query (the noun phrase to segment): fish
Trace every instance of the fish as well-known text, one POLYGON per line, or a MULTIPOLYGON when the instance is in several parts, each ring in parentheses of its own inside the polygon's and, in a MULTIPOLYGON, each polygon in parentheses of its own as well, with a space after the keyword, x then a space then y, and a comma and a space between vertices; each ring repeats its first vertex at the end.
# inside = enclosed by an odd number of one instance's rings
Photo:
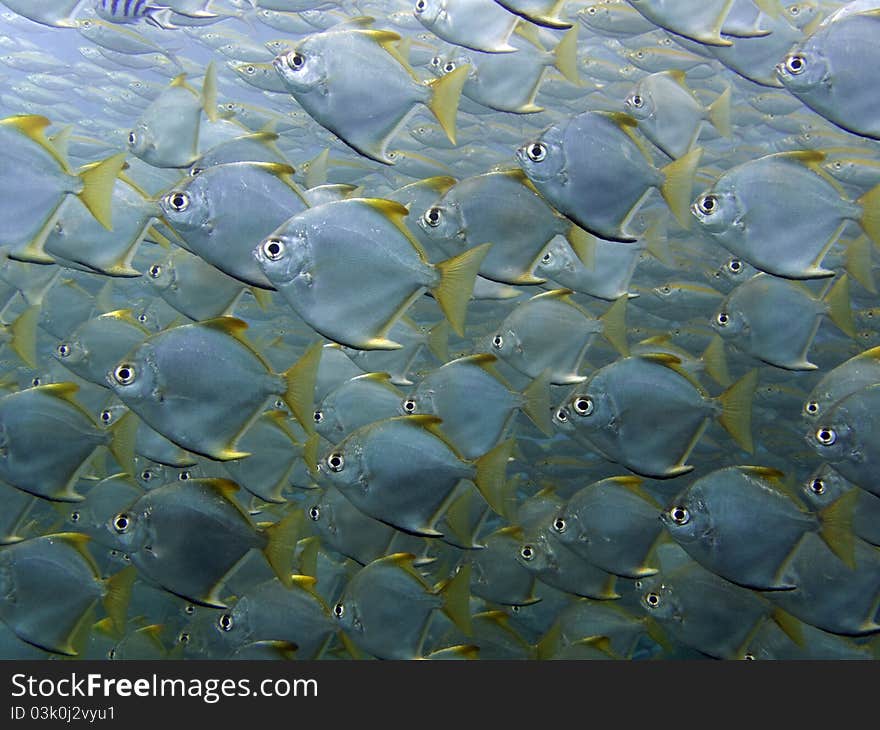
POLYGON ((304 211, 307 206, 298 187, 291 178, 295 169, 282 163, 238 162, 208 167, 162 197, 161 205, 168 222, 181 237, 191 251, 224 273, 249 285, 271 290, 275 288, 253 259, 252 252, 257 243, 296 212, 304 211), (258 207, 263 213, 259 218, 238 216, 239 204, 258 207))
POLYGON ((455 142, 455 121, 459 98, 467 73, 466 66, 426 84, 416 77, 396 46, 401 37, 392 31, 346 28, 309 35, 288 52, 275 58, 274 66, 290 93, 312 118, 361 154, 378 162, 390 164, 387 147, 390 140, 418 105, 427 106, 451 140, 455 142))
POLYGON ((3 547, 0 554, 2 592, 7 598, 0 607, 0 618, 21 640, 59 655, 76 656, 79 636, 90 628, 89 621, 96 605, 101 601, 115 630, 120 631, 123 627, 134 574, 130 568, 124 569, 109 579, 103 579, 87 547, 88 537, 80 533, 54 533, 33 538, 3 547))
POLYGON ((322 475, 359 509, 372 517, 412 534, 438 537, 443 535, 435 528, 435 524, 452 500, 460 479, 472 479, 488 504, 497 510, 501 510, 501 490, 508 456, 513 444, 508 439, 474 461, 463 460, 449 444, 438 428, 441 419, 428 415, 408 415, 385 419, 357 429, 326 453, 318 465, 322 475), (418 464, 432 463, 430 477, 418 464))
POLYGON ((106 229, 112 229, 112 210, 110 201, 115 179, 124 164, 124 155, 118 154, 87 166, 75 174, 70 168, 69 164, 45 136, 45 130, 51 123, 48 118, 37 115, 16 115, 0 120, 0 138, 3 142, 7 161, 1 180, 6 190, 15 190, 17 194, 0 196, 0 212, 3 222, 0 233, 5 244, 15 249, 38 249, 56 222, 60 206, 69 195, 78 196, 94 218, 106 229))
POLYGON ((493 354, 479 354, 452 360, 430 373, 404 398, 398 400, 399 415, 428 414, 441 419, 440 429, 465 459, 478 458, 492 449, 502 440, 516 411, 522 411, 545 435, 552 432, 551 413, 549 398, 549 376, 541 374, 521 392, 513 391, 492 368, 497 359, 493 354))
POLYGON ((136 23, 141 20, 160 28, 173 28, 168 19, 170 8, 162 3, 154 3, 149 0, 95 0, 95 11, 97 16, 107 21, 115 23, 136 23))
POLYGON ((692 213, 705 233, 733 254, 765 272, 782 277, 798 279, 818 278, 832 276, 834 272, 822 267, 822 261, 842 232, 847 221, 857 221, 870 236, 880 232, 874 226, 875 209, 880 196, 880 188, 873 189, 854 202, 842 196, 838 186, 817 166, 825 160, 823 152, 802 150, 774 154, 751 160, 729 170, 708 190, 700 195, 692 204, 692 213), (784 208, 788 225, 778 226, 779 206, 784 208))
POLYGON ((80 502, 84 497, 75 490, 79 477, 98 448, 105 445, 112 451, 121 465, 129 465, 132 438, 128 428, 123 428, 121 420, 110 430, 101 430, 92 418, 73 398, 79 387, 69 382, 39 385, 4 395, 0 400, 0 479, 13 487, 42 498, 60 502, 80 502), (47 449, 48 439, 52 439, 53 446, 47 449))
POLYGON ((202 112, 211 120, 217 119, 216 104, 216 69, 210 64, 205 74, 201 94, 187 84, 185 74, 178 75, 159 96, 154 99, 137 120, 128 134, 127 143, 130 152, 148 164, 162 168, 189 168, 198 157, 198 144, 202 112))
POLYGON ((637 582, 642 612, 653 619, 670 637, 711 657, 728 659, 741 658, 746 654, 748 642, 756 630, 766 623, 773 622, 796 644, 803 644, 801 622, 784 610, 775 606, 760 594, 727 581, 689 559, 680 557, 666 556, 667 567, 661 566, 661 572, 637 582))
POLYGON ((422 656, 422 643, 426 627, 437 610, 445 612, 465 633, 469 633, 471 615, 468 606, 469 571, 467 567, 459 569, 451 579, 431 588, 413 566, 414 555, 406 553, 396 553, 372 562, 360 570, 347 585, 341 599, 334 605, 332 610, 346 636, 360 649, 382 659, 413 659, 422 656), (395 641, 389 641, 389 632, 394 633, 395 641))
POLYGON ((876 450, 875 429, 872 409, 880 397, 880 388, 876 383, 857 390, 843 398, 818 416, 815 424, 809 426, 805 436, 806 441, 816 454, 852 482, 874 494, 879 491, 870 470, 876 450))
POLYGON ((671 506, 661 514, 661 519, 670 535, 699 563, 721 577, 743 586, 764 591, 793 589, 797 587, 786 574, 787 562, 806 532, 817 532, 837 556, 851 568, 854 563, 852 527, 854 504, 853 495, 842 497, 818 513, 812 513, 785 483, 783 473, 768 467, 740 466, 721 469, 695 481, 676 497, 671 506))
POLYGON ((556 425, 569 435, 600 451, 606 458, 621 464, 637 474, 661 479, 675 477, 692 471, 693 466, 685 463, 710 421, 716 418, 741 448, 750 452, 754 447, 750 432, 751 404, 758 376, 757 371, 750 371, 727 389, 717 400, 710 398, 703 388, 678 367, 679 361, 673 356, 656 354, 622 358, 600 369, 583 382, 575 386, 575 393, 553 414, 556 425))
POLYGON ((559 541, 586 561, 609 572, 623 577, 636 578, 655 574, 658 570, 649 564, 649 554, 660 537, 662 529, 658 519, 661 511, 658 503, 640 487, 642 480, 636 476, 613 477, 593 483, 579 490, 566 501, 549 523, 549 527, 559 541))
POLYGON ((165 330, 149 337, 134 348, 106 373, 106 382, 117 396, 146 423, 180 447, 215 460, 226 461, 244 458, 249 454, 237 448, 238 440, 261 414, 263 406, 270 396, 281 396, 304 427, 311 431, 312 398, 320 347, 316 342, 293 366, 281 374, 273 373, 264 359, 243 338, 246 322, 232 317, 223 317, 165 330), (221 385, 220 372, 215 371, 211 378, 201 378, 202 369, 210 361, 225 369, 226 385, 221 385), (192 409, 192 402, 199 402, 198 412, 192 409), (227 398, 233 391, 238 395, 235 399, 227 398))
POLYGON ((413 9, 414 15, 420 23, 438 37, 455 45, 474 50, 495 53, 514 53, 517 49, 509 43, 510 36, 520 21, 519 16, 500 3, 488 0, 416 0, 413 9))
POLYGON ((724 298, 711 321, 712 328, 726 341, 756 358, 775 367, 796 371, 814 370, 818 367, 808 359, 808 353, 822 319, 826 315, 846 334, 854 335, 854 328, 849 302, 848 279, 845 274, 839 277, 828 287, 822 298, 816 298, 801 283, 760 273, 738 286, 724 298))
POLYGON ((239 486, 229 480, 214 478, 173 482, 151 490, 110 518, 105 526, 124 547, 138 573, 168 591, 197 604, 217 608, 228 608, 220 596, 225 578, 251 549, 262 551, 279 580, 290 586, 289 562, 302 521, 302 514, 293 510, 278 522, 262 527, 254 524, 250 517, 234 500, 239 486), (188 526, 185 534, 178 529, 183 520, 188 526))
POLYGON ((88 320, 73 330, 69 337, 58 343, 53 352, 53 356, 70 371, 83 379, 102 387, 106 387, 106 374, 121 358, 152 334, 150 330, 136 320, 131 310, 116 310, 88 320))
POLYGON ((661 169, 654 167, 646 148, 634 134, 637 121, 623 113, 585 112, 549 127, 517 150, 517 162, 540 193, 561 213, 585 230, 607 240, 631 242, 636 240, 626 225, 639 209, 651 189, 658 187, 678 222, 687 228, 687 211, 693 178, 703 150, 698 147, 661 169))
POLYGON ((678 159, 692 149, 698 138, 704 121, 709 120, 723 136, 730 137, 732 133, 730 123, 730 89, 726 90, 706 108, 686 85, 684 71, 668 70, 649 75, 639 81, 625 101, 625 109, 638 123, 638 129, 657 147, 673 159, 678 159))
POLYGON ((254 257, 267 277, 294 311, 319 333, 337 343, 358 349, 397 349, 402 346, 386 336, 394 323, 424 291, 430 290, 455 331, 462 332, 466 306, 479 267, 490 248, 484 244, 433 266, 403 222, 409 210, 394 201, 370 198, 350 198, 313 207, 288 219, 254 249, 254 257), (374 283, 372 288, 356 285, 366 279, 374 283))
POLYGON ((519 169, 488 173, 458 181, 445 190, 443 196, 428 207, 417 220, 423 237, 430 242, 430 249, 439 248, 447 257, 486 243, 492 244, 479 269, 481 276, 503 283, 514 284, 540 284, 544 281, 530 273, 536 258, 543 247, 557 235, 564 235, 575 252, 587 259, 583 246, 584 232, 557 214, 544 200, 519 169))
POLYGON ((520 304, 502 321, 497 331, 491 336, 487 349, 516 370, 532 378, 537 378, 547 371, 552 384, 563 385, 581 382, 587 377, 580 373, 581 364, 595 336, 601 333, 617 351, 628 352, 625 330, 626 297, 621 297, 597 320, 571 299, 572 290, 559 289, 539 294, 520 304))
POLYGON ((873 139, 880 139, 880 120, 876 103, 857 80, 859 68, 870 60, 876 52, 873 40, 876 30, 877 16, 875 12, 856 12, 840 17, 826 19, 804 40, 791 49, 776 67, 776 77, 786 89, 810 108, 842 129, 873 139))

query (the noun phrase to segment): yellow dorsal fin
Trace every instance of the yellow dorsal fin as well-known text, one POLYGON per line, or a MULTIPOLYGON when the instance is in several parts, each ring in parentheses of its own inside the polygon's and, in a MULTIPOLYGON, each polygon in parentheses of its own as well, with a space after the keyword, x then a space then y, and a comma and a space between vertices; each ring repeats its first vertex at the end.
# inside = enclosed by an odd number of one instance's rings
POLYGON ((618 126, 622 129, 632 129, 637 128, 638 124, 637 120, 633 117, 623 112, 605 112, 604 114, 614 122, 618 126))
POLYGON ((216 491, 224 498, 236 504, 234 497, 240 489, 238 484, 230 479, 219 478, 207 478, 198 480, 198 483, 216 491))
POLYGON ((0 120, 0 124, 14 127, 30 139, 45 149, 62 167, 67 173, 71 172, 68 162, 59 152, 57 148, 49 142, 45 135, 45 129, 51 125, 51 121, 46 117, 39 115, 16 115, 0 120))
POLYGON ((674 355, 667 353, 646 353, 638 355, 638 357, 668 366, 677 365, 681 365, 682 363, 681 359, 674 355))
POLYGON ((409 213, 408 208, 399 202, 380 198, 360 198, 359 201, 366 205, 375 209, 393 220, 397 221, 407 217, 409 213))
POLYGON ((382 383, 385 384, 390 383, 391 375, 386 372, 373 372, 351 378, 353 380, 362 380, 382 383))
POLYGON ((65 543, 77 551, 89 565, 97 577, 101 572, 93 557, 87 548, 87 546, 91 539, 88 535, 81 533, 69 532, 49 534, 45 537, 65 543))
POLYGON ((318 581, 315 577, 306 575, 296 574, 290 574, 290 581, 292 586, 296 586, 305 591, 313 595, 317 595, 315 586, 317 585, 318 581))
POLYGON ((667 76, 668 76, 684 88, 687 89, 686 82, 685 84, 686 75, 684 71, 679 69, 670 69, 665 72, 667 76))
POLYGON ((235 317, 229 316, 222 316, 216 318, 204 321, 200 323, 203 326, 221 331, 237 339, 241 339, 242 333, 248 329, 248 324, 244 321, 235 317))
POLYGON ((79 386, 71 382, 62 382, 60 383, 52 383, 34 387, 33 390, 39 390, 47 394, 73 403, 77 405, 73 398, 74 394, 78 393, 79 386))
POLYGON ((522 527, 517 525, 511 525, 497 530, 494 534, 512 538, 517 540, 521 540, 525 539, 525 533, 522 527))
POLYGON ((570 289, 560 288, 541 293, 532 297, 532 300, 545 299, 561 299, 568 302, 570 297, 574 292, 570 289))
POLYGON ((277 162, 249 162, 248 164, 251 166, 260 168, 278 177, 295 174, 295 168, 288 164, 277 162))

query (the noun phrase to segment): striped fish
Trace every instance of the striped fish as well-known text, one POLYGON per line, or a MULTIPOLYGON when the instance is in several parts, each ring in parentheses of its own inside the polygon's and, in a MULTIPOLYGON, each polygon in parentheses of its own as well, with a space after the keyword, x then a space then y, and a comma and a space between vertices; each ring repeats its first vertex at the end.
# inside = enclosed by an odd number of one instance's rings
POLYGON ((119 23, 134 23, 143 20, 161 28, 168 28, 175 27, 168 23, 168 17, 173 12, 169 6, 154 3, 149 0, 96 0, 95 9, 98 16, 110 22, 119 23))

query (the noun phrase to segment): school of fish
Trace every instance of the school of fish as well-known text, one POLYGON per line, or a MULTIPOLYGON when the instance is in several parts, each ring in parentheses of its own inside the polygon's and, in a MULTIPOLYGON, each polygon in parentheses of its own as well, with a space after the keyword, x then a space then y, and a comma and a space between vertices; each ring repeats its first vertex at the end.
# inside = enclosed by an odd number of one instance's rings
POLYGON ((875 275, 880 237, 880 99, 871 80, 880 60, 880 0, 0 0, 0 659, 871 659, 880 657, 880 307, 875 275))

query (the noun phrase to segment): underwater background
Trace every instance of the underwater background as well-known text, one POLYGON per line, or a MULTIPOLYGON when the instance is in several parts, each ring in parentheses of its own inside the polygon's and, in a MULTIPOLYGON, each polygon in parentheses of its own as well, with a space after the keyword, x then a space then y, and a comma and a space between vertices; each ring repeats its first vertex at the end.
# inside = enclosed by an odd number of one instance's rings
POLYGON ((873 659, 880 650, 880 328, 874 260, 880 240, 880 103, 870 78, 880 59, 880 3, 764 0, 0 0, 0 659, 873 659))

